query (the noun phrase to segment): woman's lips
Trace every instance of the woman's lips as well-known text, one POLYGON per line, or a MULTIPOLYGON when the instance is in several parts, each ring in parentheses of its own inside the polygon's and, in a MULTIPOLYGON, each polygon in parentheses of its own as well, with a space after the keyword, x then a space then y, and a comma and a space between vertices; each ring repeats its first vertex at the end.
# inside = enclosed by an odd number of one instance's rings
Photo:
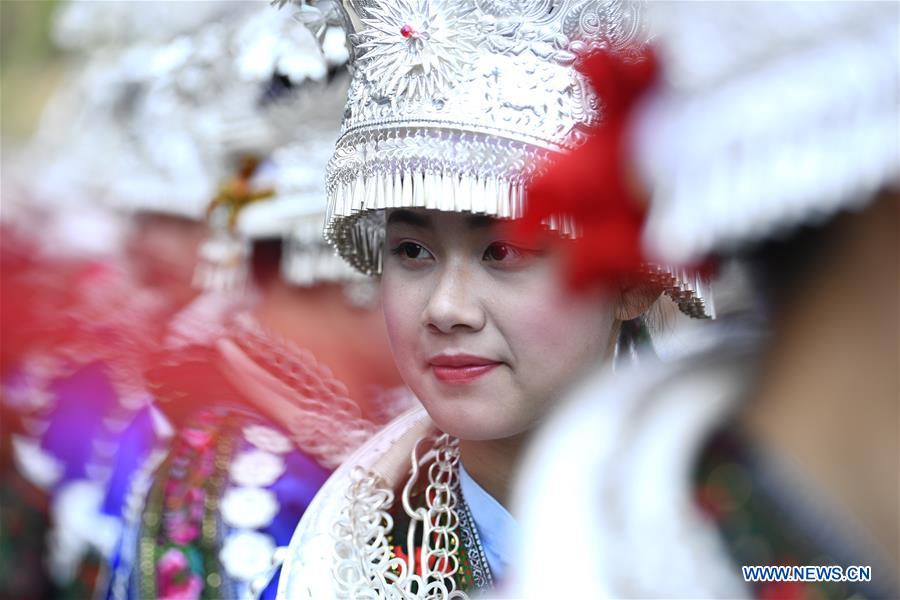
POLYGON ((491 371, 502 363, 481 357, 468 355, 439 355, 429 359, 429 365, 432 369, 436 378, 444 383, 468 383, 477 379, 491 371))

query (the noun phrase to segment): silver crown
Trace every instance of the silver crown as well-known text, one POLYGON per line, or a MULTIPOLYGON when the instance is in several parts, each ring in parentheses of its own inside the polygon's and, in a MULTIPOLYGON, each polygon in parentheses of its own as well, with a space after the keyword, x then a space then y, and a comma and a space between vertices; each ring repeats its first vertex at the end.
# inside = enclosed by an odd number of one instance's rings
POLYGON ((694 262, 713 252, 731 252, 792 231, 796 226, 818 224, 843 211, 862 207, 885 186, 900 187, 900 29, 900 6, 889 2, 864 3, 736 2, 711 7, 689 2, 659 3, 649 5, 645 15, 668 78, 640 113, 634 141, 638 167, 652 193, 645 240, 653 256, 674 265, 694 262))
MULTIPOLYGON (((371 274, 381 272, 385 208, 411 207, 476 213, 512 219, 523 216, 527 185, 549 157, 577 148, 601 117, 601 105, 585 76, 574 67, 581 56, 602 49, 636 53, 648 39, 641 23, 642 3, 617 0, 418 0, 375 1, 347 0, 328 4, 320 21, 335 9, 347 30, 353 72, 341 134, 327 172, 328 210, 324 234, 344 259, 361 271, 371 274)), ((689 315, 709 314, 695 291, 667 280, 667 291, 689 315)), ((570 238, 578 235, 577 224, 564 217, 550 220, 549 227, 570 238)))
MULTIPOLYGON (((352 265, 367 273, 380 272, 384 208, 405 206, 480 213, 503 218, 520 217, 524 207, 525 185, 547 155, 576 147, 599 116, 599 102, 584 77, 573 67, 579 56, 599 47, 628 48, 640 39, 639 4, 620 2, 533 0, 527 2, 470 0, 402 0, 395 2, 360 2, 347 0, 341 3, 350 44, 353 73, 341 135, 327 173, 329 205, 326 236, 352 265)), ((575 233, 570 223, 557 226, 565 235, 575 233)))

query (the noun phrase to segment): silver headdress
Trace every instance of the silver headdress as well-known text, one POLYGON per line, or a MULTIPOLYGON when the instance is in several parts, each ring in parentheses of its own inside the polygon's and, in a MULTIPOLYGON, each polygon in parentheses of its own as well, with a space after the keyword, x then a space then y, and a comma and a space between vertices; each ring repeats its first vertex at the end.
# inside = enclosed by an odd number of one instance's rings
MULTIPOLYGON (((304 287, 329 282, 338 283, 359 282, 363 277, 338 257, 321 235, 326 207, 323 174, 333 151, 334 141, 338 134, 349 81, 345 68, 348 58, 342 29, 325 26, 319 42, 286 14, 270 10, 259 16, 271 21, 268 27, 261 23, 244 33, 247 58, 272 55, 262 63, 269 66, 267 72, 285 73, 292 90, 267 95, 269 121, 280 130, 279 144, 270 151, 256 178, 257 187, 273 189, 273 197, 265 202, 253 204, 242 211, 237 221, 237 231, 249 239, 277 238, 284 240, 281 269, 283 277, 290 283, 304 287), (281 45, 281 52, 265 51, 273 43, 281 45), (263 40, 255 40, 251 33, 256 31, 263 40), (284 39, 295 38, 293 44, 285 44, 284 39)), ((241 64, 252 65, 248 59, 241 64)))
MULTIPOLYGON (((641 23, 642 3, 617 0, 532 0, 525 2, 474 0, 402 0, 398 2, 364 2, 347 0, 329 5, 341 16, 348 33, 353 74, 341 134, 327 172, 328 210, 324 235, 351 265, 370 275, 381 271, 384 231, 384 209, 406 207, 469 212, 512 219, 523 216, 528 182, 542 169, 545 159, 577 148, 602 116, 602 105, 587 80, 575 67, 580 57, 602 48, 634 53, 648 40, 641 23)), ((682 273, 654 268, 649 273, 688 315, 710 316, 712 307, 704 303, 705 282, 696 278, 685 279, 682 273)), ((552 218, 547 226, 568 238, 578 235, 578 225, 569 217, 552 218)))
POLYGON ((645 16, 667 76, 664 86, 640 116, 636 135, 639 166, 653 194, 644 241, 655 258, 671 264, 689 263, 710 252, 726 252, 783 233, 800 224, 815 224, 839 212, 862 206, 883 187, 900 184, 900 34, 898 4, 834 2, 811 6, 803 2, 702 4, 658 2, 649 4, 645 16))
MULTIPOLYGON (((442 210, 467 211, 504 218, 522 217, 526 184, 547 156, 577 147, 584 138, 584 129, 599 119, 599 102, 585 79, 573 66, 580 55, 598 48, 627 48, 640 41, 639 4, 623 2, 536 0, 525 2, 470 0, 406 0, 372 3, 346 0, 340 4, 350 44, 353 74, 341 135, 327 173, 329 212, 324 233, 345 259, 365 273, 379 273, 384 232, 383 209, 398 207, 419 207, 442 210)), ((572 222, 551 223, 566 236, 576 233, 572 222)))
POLYGON ((252 239, 283 239, 281 272, 287 282, 303 287, 311 286, 326 282, 346 282, 365 279, 338 256, 322 237, 325 206, 325 190, 322 176, 332 152, 334 138, 340 123, 340 113, 347 88, 346 77, 340 77, 309 94, 309 119, 305 119, 298 138, 294 142, 275 149, 259 170, 256 186, 273 190, 273 197, 269 200, 251 205, 241 211, 236 224, 237 231, 244 237, 252 239))
POLYGON ((228 178, 210 207, 211 236, 203 245, 194 283, 203 289, 223 291, 242 290, 249 271, 248 259, 253 239, 286 237, 295 221, 302 221, 317 212, 320 224, 324 210, 324 188, 318 175, 324 170, 340 119, 340 104, 346 92, 346 79, 333 75, 347 63, 346 49, 322 54, 316 39, 285 14, 258 4, 245 19, 231 18, 217 37, 226 51, 227 61, 219 55, 211 57, 211 67, 203 60, 190 61, 208 74, 205 87, 215 90, 187 109, 199 119, 204 115, 215 115, 200 137, 201 145, 219 149, 220 177, 228 178), (223 171, 228 163, 240 165, 238 178, 223 171), (224 63, 224 68, 215 69, 216 63, 224 63))

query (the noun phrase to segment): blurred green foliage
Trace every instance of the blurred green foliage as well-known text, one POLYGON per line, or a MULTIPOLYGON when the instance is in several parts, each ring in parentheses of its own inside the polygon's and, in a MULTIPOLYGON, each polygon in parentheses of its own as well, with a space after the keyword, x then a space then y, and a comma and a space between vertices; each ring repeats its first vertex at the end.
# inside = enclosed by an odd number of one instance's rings
POLYGON ((51 40, 51 20, 59 0, 0 0, 0 134, 6 139, 21 141, 33 130, 45 102, 59 78, 63 59, 51 40))

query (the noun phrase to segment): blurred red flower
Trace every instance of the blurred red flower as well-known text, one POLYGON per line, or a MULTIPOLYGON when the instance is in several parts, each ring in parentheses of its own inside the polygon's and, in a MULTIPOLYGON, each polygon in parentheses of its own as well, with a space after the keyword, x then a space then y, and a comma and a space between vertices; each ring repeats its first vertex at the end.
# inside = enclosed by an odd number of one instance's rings
POLYGON ((655 54, 648 48, 623 52, 601 51, 587 57, 579 68, 588 78, 601 100, 601 121, 590 130, 587 142, 575 151, 552 160, 542 175, 535 179, 529 187, 526 214, 520 225, 523 234, 533 236, 543 229, 543 222, 554 215, 573 218, 582 234, 569 244, 566 259, 567 279, 574 289, 580 289, 596 284, 605 284, 636 273, 645 261, 640 240, 645 214, 645 202, 638 191, 630 171, 627 138, 628 121, 633 108, 655 81, 658 69, 655 54))

